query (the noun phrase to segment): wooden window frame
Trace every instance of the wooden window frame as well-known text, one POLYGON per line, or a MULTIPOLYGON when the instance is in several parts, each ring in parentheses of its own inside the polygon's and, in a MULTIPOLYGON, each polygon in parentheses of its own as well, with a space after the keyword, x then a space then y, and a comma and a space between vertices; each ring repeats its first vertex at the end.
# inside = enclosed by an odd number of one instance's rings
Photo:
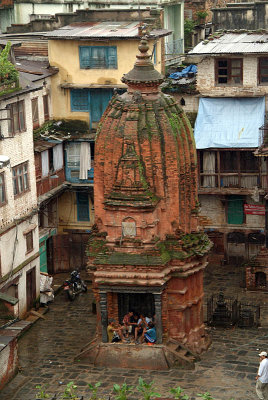
POLYGON ((14 198, 16 198, 22 195, 30 190, 29 179, 29 175, 28 162, 24 162, 26 163, 22 163, 12 168, 12 174, 13 188, 14 198), (21 177, 22 190, 20 192, 19 189, 19 178, 21 177), (27 185, 25 188, 25 176, 27 173, 27 185), (19 168, 22 168, 22 174, 19 174, 18 172, 19 168), (25 165, 27 167, 26 169, 26 173, 25 175, 24 169, 25 165), (14 176, 14 171, 16 172, 14 176), (15 190, 16 188, 16 192, 15 194, 15 190))
POLYGON ((40 124, 39 121, 39 110, 38 108, 39 104, 38 97, 36 97, 31 99, 32 115, 32 119, 33 129, 39 128, 40 124), (34 114, 34 109, 35 105, 37 107, 36 110, 36 119, 34 119, 35 115, 34 114))
POLYGON ((44 115, 44 119, 45 121, 49 120, 49 98, 48 94, 44 94, 46 95, 43 95, 43 105, 44 115))
POLYGON ((12 103, 8 104, 7 108, 9 111, 9 118, 10 118, 9 122, 8 131, 11 136, 13 136, 17 133, 25 132, 26 131, 25 110, 25 101, 23 100, 19 100, 19 101, 12 103), (14 121, 16 117, 18 120, 18 129, 15 130, 15 126, 14 121), (14 111, 15 107, 15 103, 17 106, 17 110, 16 114, 14 111), (23 118, 21 118, 21 117, 21 112, 23 116, 23 118), (20 109, 21 106, 21 111, 20 109))
POLYGON ((215 60, 215 80, 216 86, 225 86, 223 85, 230 86, 241 86, 243 83, 243 58, 239 57, 240 58, 228 58, 224 57, 218 58, 218 56, 215 60), (218 82, 219 76, 218 69, 219 71, 219 67, 218 63, 221 61, 227 61, 227 82, 225 83, 220 83, 218 82), (239 76, 237 75, 232 75, 232 61, 239 61, 241 62, 240 66, 241 67, 236 69, 240 69, 240 76, 239 74, 240 79, 240 83, 235 83, 231 82, 232 78, 237 77, 239 76))
POLYGON ((33 251, 34 248, 33 243, 33 230, 30 231, 23 236, 25 236, 26 248, 26 254, 27 254, 33 251))
MULTIPOLYGON (((268 81, 266 82, 261 82, 261 80, 262 76, 268 78, 268 74, 266 75, 261 75, 261 61, 263 60, 267 60, 268 63, 268 57, 260 57, 258 60, 258 85, 266 86, 268 85, 268 81)), ((268 66, 267 64, 267 68, 268 70, 268 66)))
POLYGON ((5 181, 5 177, 4 173, 0 173, 0 177, 2 178, 2 182, 0 182, 0 186, 2 186, 2 190, 4 195, 4 200, 2 201, 0 197, 0 207, 5 205, 7 202, 6 190, 5 181))
POLYGON ((201 165, 201 159, 204 159, 201 156, 201 152, 210 151, 203 148, 203 150, 198 150, 197 154, 198 158, 198 170, 199 184, 199 188, 205 188, 205 186, 202 186, 202 177, 208 176, 215 176, 215 186, 211 187, 212 190, 216 188, 220 189, 224 189, 226 187, 221 186, 221 178, 231 176, 236 176, 238 179, 238 184, 236 188, 241 188, 241 181, 243 176, 258 176, 259 186, 262 189, 262 176, 267 175, 268 180, 268 172, 265 174, 261 172, 260 164, 258 167, 258 171, 241 171, 241 154, 248 151, 250 152, 255 149, 249 149, 241 150, 243 149, 232 150, 228 149, 212 150, 215 154, 215 173, 209 173, 200 172, 203 171, 203 165, 201 165), (227 151, 231 152, 237 160, 237 169, 233 171, 224 172, 221 164, 221 153, 227 152, 227 151))

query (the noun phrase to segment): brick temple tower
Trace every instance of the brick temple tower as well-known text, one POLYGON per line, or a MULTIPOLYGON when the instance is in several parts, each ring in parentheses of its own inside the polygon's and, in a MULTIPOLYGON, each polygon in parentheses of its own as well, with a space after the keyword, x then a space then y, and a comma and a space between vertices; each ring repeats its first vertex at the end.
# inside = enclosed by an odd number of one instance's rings
POLYGON ((211 245, 206 235, 198 229, 198 210, 196 153, 192 129, 185 114, 172 97, 162 93, 159 87, 163 80, 162 75, 153 66, 146 39, 142 39, 134 68, 121 79, 129 89, 122 95, 115 95, 110 102, 100 122, 97 134, 95 151, 94 176, 95 229, 88 246, 89 268, 93 277, 93 288, 97 304, 98 332, 103 342, 107 342, 107 322, 110 317, 121 321, 124 314, 130 309, 155 316, 158 343, 164 343, 171 338, 187 346, 198 354, 207 348, 208 343, 205 336, 202 313, 203 285, 203 271, 207 263, 207 254, 211 245))

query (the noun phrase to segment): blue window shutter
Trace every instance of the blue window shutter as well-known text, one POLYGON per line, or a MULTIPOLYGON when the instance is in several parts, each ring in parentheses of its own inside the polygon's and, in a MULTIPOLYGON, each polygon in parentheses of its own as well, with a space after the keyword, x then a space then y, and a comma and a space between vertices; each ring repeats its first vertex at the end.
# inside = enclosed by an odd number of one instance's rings
POLYGON ((89 111, 89 91, 86 89, 71 89, 71 111, 85 111, 85 112, 89 111))
POLYGON ((114 46, 107 48, 108 58, 107 67, 110 69, 116 69, 117 67, 117 48, 114 46))
POLYGON ((77 197, 77 220, 80 221, 89 221, 89 202, 88 193, 78 192, 76 193, 77 197))
POLYGON ((79 49, 80 67, 81 68, 90 68, 91 51, 91 47, 87 46, 80 46, 79 49))
POLYGON ((117 69, 117 46, 80 46, 79 48, 80 68, 85 69, 117 69))

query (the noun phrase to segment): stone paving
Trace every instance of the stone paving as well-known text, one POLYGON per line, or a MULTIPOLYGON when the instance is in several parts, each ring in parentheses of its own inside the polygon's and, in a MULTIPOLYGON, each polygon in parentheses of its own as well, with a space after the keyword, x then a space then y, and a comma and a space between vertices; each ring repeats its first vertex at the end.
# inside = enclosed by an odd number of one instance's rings
MULTIPOLYGON (((136 385, 140 375, 147 381, 154 380, 158 391, 165 397, 170 397, 168 392, 171 387, 181 386, 190 397, 195 398, 195 394, 209 391, 216 400, 251 400, 256 399, 255 390, 255 378, 258 365, 258 350, 268 350, 268 328, 248 329, 231 328, 227 329, 211 329, 213 343, 208 352, 202 355, 202 360, 197 364, 194 371, 177 370, 163 371, 141 371, 133 370, 96 368, 79 361, 73 363, 73 358, 88 341, 94 336, 95 328, 95 316, 91 312, 92 293, 90 289, 86 294, 82 294, 71 303, 65 297, 65 293, 60 292, 51 306, 49 312, 45 315, 46 319, 37 321, 30 330, 26 332, 19 342, 20 373, 0 392, 0 400, 35 400, 35 385, 40 384, 49 385, 49 392, 53 394, 62 392, 63 386, 72 380, 77 384, 79 394, 84 395, 85 400, 89 399, 88 383, 102 382, 100 393, 103 399, 109 399, 112 393, 113 383, 136 385)), ((264 322, 267 316, 266 307, 267 293, 247 292, 239 286, 241 278, 241 270, 236 267, 221 267, 209 266, 206 271, 205 282, 206 298, 211 293, 223 289, 227 295, 234 295, 243 300, 258 302, 263 306, 262 319, 264 322)), ((134 392, 132 399, 137 399, 134 392)))

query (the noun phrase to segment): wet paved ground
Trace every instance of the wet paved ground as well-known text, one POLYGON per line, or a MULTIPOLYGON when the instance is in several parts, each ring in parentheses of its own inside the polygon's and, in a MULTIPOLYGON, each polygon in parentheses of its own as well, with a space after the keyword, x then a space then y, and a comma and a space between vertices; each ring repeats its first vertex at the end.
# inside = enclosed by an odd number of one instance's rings
MULTIPOLYGON (((258 365, 258 351, 268 349, 268 328, 250 329, 233 328, 229 329, 211 329, 213 343, 208 352, 202 356, 202 361, 197 363, 194 371, 171 370, 162 372, 96 368, 92 367, 84 362, 73 362, 73 358, 88 341, 94 336, 95 328, 95 317, 91 312, 92 291, 81 295, 72 303, 66 300, 63 292, 59 293, 47 314, 45 320, 40 320, 19 340, 19 354, 21 371, 0 393, 0 400, 34 400, 36 392, 34 388, 38 384, 49 384, 49 392, 53 394, 61 392, 64 385, 73 380, 77 384, 79 394, 85 395, 85 400, 89 399, 88 383, 102 382, 100 393, 103 399, 108 399, 111 394, 114 383, 122 384, 124 382, 135 386, 140 375, 147 381, 154 380, 158 391, 165 397, 169 397, 168 392, 170 388, 180 386, 185 389, 186 393, 194 398, 196 394, 208 391, 218 400, 251 400, 256 399, 255 390, 255 378, 258 365)), ((242 300, 260 302, 263 308, 262 319, 265 323, 267 317, 266 304, 267 293, 247 292, 239 286, 241 279, 241 270, 228 267, 209 267, 206 272, 205 282, 206 298, 211 293, 222 288, 227 295, 236 295, 242 300)), ((137 396, 131 395, 136 400, 137 396)))

